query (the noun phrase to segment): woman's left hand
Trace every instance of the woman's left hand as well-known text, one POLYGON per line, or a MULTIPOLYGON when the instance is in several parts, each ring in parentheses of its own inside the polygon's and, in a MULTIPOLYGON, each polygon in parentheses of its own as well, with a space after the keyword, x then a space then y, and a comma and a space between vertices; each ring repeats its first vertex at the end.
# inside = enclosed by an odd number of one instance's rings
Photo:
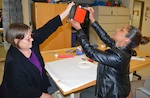
POLYGON ((91 7, 85 7, 84 9, 88 10, 90 13, 89 14, 89 18, 92 24, 95 20, 94 15, 94 9, 91 7))

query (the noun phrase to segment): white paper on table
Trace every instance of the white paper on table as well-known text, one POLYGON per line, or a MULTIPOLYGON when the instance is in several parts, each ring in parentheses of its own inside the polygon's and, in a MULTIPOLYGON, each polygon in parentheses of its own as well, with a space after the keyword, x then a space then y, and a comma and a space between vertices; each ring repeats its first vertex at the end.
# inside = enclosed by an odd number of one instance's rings
POLYGON ((136 56, 132 56, 131 59, 132 60, 138 60, 145 61, 145 58, 136 56))
POLYGON ((79 56, 76 56, 72 58, 68 58, 64 59, 51 62, 46 63, 45 67, 47 71, 51 76, 59 87, 65 92, 69 91, 75 88, 77 88, 83 85, 93 81, 97 79, 96 78, 97 65, 92 63, 91 62, 82 60, 83 56, 83 55, 79 56), (88 67, 83 67, 83 64, 88 65, 88 67))

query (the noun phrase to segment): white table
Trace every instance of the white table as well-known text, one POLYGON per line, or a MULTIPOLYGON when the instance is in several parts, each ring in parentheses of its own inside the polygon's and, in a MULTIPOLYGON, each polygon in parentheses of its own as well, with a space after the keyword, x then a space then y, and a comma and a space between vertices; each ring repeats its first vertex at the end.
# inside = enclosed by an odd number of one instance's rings
MULTIPOLYGON (((53 50, 45 51, 41 52, 42 55, 44 59, 45 63, 49 63, 48 65, 49 67, 49 64, 52 64, 48 62, 51 62, 56 61, 57 63, 57 60, 61 60, 64 58, 55 58, 55 54, 57 53, 58 54, 62 54, 62 55, 66 54, 70 54, 76 56, 76 53, 74 52, 71 53, 67 51, 70 50, 76 50, 76 47, 72 48, 68 48, 53 50)), ((131 73, 135 71, 136 70, 141 69, 139 68, 145 67, 150 65, 150 54, 142 53, 144 52, 137 51, 137 56, 140 57, 146 58, 145 59, 145 61, 139 60, 131 60, 130 65, 130 71, 131 73)), ((73 98, 74 98, 74 92, 77 92, 88 87, 92 86, 96 84, 96 81, 94 80, 84 85, 73 89, 69 91, 65 92, 58 86, 60 89, 63 95, 67 95, 70 94, 70 97, 73 98)), ((61 64, 58 65, 54 64, 55 65, 58 67, 59 67, 59 68, 56 68, 56 72, 60 71, 62 69, 60 69, 61 67, 58 66, 63 66, 62 62, 61 64)), ((71 64, 70 65, 74 64, 71 62, 73 62, 71 58, 70 60, 69 60, 71 64)), ((69 72, 68 74, 70 74, 69 72)))
MULTIPOLYGON (((75 92, 83 89, 83 86, 88 84, 96 80, 96 76, 97 64, 92 63, 87 60, 84 60, 85 56, 83 55, 79 56, 75 56, 71 58, 63 59, 46 63, 46 65, 45 67, 48 72, 52 78, 55 82, 57 86, 61 89, 61 91, 63 94, 64 95, 70 94, 70 97, 73 98, 74 98, 74 94, 75 92)), ((88 87, 91 86, 90 84, 88 87)))

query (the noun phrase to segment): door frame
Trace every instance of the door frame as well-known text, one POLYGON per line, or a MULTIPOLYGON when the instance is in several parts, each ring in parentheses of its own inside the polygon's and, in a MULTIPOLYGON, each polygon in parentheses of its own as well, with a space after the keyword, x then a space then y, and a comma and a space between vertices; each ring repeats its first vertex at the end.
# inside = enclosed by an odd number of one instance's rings
MULTIPOLYGON (((141 8, 140 17, 139 30, 142 31, 142 27, 144 16, 143 18, 144 14, 144 10, 145 2, 140 0, 134 0, 133 3, 133 8, 132 13, 134 9, 134 2, 140 2, 141 4, 141 8)), ((132 21, 131 24, 132 22, 132 26, 133 24, 133 17, 131 21, 132 21)))

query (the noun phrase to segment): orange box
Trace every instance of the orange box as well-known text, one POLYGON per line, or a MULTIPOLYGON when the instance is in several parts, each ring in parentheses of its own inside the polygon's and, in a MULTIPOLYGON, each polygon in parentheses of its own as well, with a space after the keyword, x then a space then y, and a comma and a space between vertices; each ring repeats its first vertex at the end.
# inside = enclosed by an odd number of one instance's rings
POLYGON ((79 6, 76 8, 75 16, 74 14, 74 20, 78 21, 79 23, 83 23, 86 15, 87 11, 79 6))

